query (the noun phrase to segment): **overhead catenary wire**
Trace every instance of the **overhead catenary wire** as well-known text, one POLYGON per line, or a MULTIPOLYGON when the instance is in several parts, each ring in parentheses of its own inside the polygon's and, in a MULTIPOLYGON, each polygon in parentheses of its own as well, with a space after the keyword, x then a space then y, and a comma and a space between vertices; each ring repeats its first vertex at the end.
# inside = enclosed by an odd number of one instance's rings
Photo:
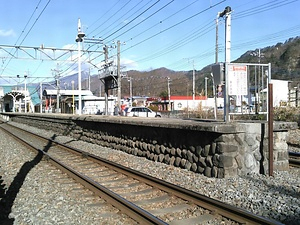
MULTIPOLYGON (((152 53, 148 55, 143 55, 134 61, 140 62, 149 61, 168 54, 174 52, 180 48, 186 46, 184 45, 190 41, 197 40, 197 38, 201 41, 201 37, 203 37, 204 33, 200 37, 200 33, 197 35, 184 38, 181 39, 164 46, 163 48, 156 51, 153 49, 152 53)), ((297 1, 299 0, 289 0, 285 1, 281 0, 276 0, 267 2, 258 6, 252 7, 248 7, 248 9, 239 12, 234 10, 232 17, 235 20, 239 20, 257 14, 262 13, 268 10, 272 10, 297 1)), ((247 40, 245 39, 239 42, 232 43, 232 51, 239 50, 244 48, 243 43, 249 44, 249 46, 256 46, 260 40, 266 43, 268 42, 267 39, 262 39, 258 37, 251 40, 247 40)), ((135 41, 136 37, 140 37, 139 35, 147 36, 141 40, 143 44, 149 41, 154 34, 160 35, 160 32, 156 33, 155 30, 152 34, 148 35, 143 32, 136 35, 132 35, 132 38, 125 40, 133 42, 129 49, 133 49, 135 46, 141 45, 140 41, 135 41)), ((282 37, 288 35, 288 31, 286 33, 282 34, 279 33, 269 36, 269 40, 278 40, 282 37)), ((161 20, 145 30, 150 31, 151 27, 159 26, 163 20, 161 20)), ((108 26, 106 31, 109 33, 112 31, 115 32, 116 30, 108 26)), ((114 17, 110 17, 116 19, 120 14, 114 13, 114 17)), ((297 28, 293 32, 289 32, 291 34, 297 34, 297 28)), ((129 48, 122 48, 121 54, 125 51, 129 48)), ((208 32, 213 31, 213 26, 212 29, 206 31, 208 32)), ((84 59, 83 62, 88 61, 88 59, 84 59)), ((120 31, 111 36, 117 35, 120 31)), ((65 67, 71 66, 68 63, 65 67)), ((246 3, 244 2, 240 4, 246 5, 246 3)), ((125 28, 121 30, 126 32, 125 28)), ((97 25, 99 24, 95 23, 93 26, 97 25)), ((103 26, 108 24, 106 22, 103 26)), ((96 28, 95 31, 99 31, 96 28)), ((162 32, 167 32, 168 30, 164 31, 162 32)), ((203 56, 199 56, 200 58, 204 56, 201 54, 203 56)), ((120 2, 119 0, 116 4, 120 2)), ((128 32, 132 30, 127 30, 128 32)), ((117 36, 122 38, 122 36, 117 36)), ((113 28, 120 27, 118 26, 113 28)), ((173 59, 177 60, 176 58, 173 59)))
MULTIPOLYGON (((275 3, 278 5, 271 5, 274 6, 271 9, 275 8, 274 7, 278 7, 282 6, 283 2, 284 1, 280 1, 276 0, 268 3, 266 4, 270 6, 270 5, 275 3), (277 3, 281 3, 281 5, 279 4, 277 3)), ((172 52, 172 46, 169 46, 167 51, 167 47, 165 50, 166 50, 165 52, 161 50, 160 49, 160 54, 169 54, 167 53, 172 52)), ((135 44, 130 46, 129 48, 133 48, 134 47, 140 43, 145 42, 146 40, 145 38, 144 40, 135 44)), ((263 12, 262 10, 267 10, 261 7, 263 6, 260 6, 261 10, 258 10, 256 13, 260 13, 263 12)), ((246 10, 245 9, 246 12, 253 11, 254 9, 251 10, 251 8, 246 10)), ((291 1, 287 2, 289 3, 284 3, 286 4, 294 2, 295 0, 291 1)), ((238 17, 233 16, 233 18, 239 19, 238 18, 238 17)), ((126 49, 122 50, 122 52, 126 51, 128 48, 126 49)), ((139 59, 136 61, 141 61, 144 59, 139 59)), ((148 59, 151 60, 151 56, 150 55, 148 59)), ((154 57, 156 57, 159 55, 154 55, 154 57)), ((174 48, 174 50, 178 49, 179 48, 174 48)), ((159 25, 161 23, 159 23, 155 25, 159 25)), ((143 32, 139 33, 141 34, 145 33, 143 32)), ((265 6, 265 4, 262 5, 265 6)), ((149 40, 149 39, 150 38, 146 39, 149 40)), ((244 5, 246 4, 245 2, 244 5)), ((256 6, 255 8, 257 8, 256 6)), ((160 31, 159 33, 161 33, 160 31)), ((137 34, 136 36, 138 36, 137 34)))
MULTIPOLYGON (((118 1, 112 6, 107 10, 106 11, 105 13, 94 22, 88 27, 88 30, 91 26, 92 27, 103 18, 106 16, 104 15, 106 15, 113 10, 118 3, 122 1, 123 0, 120 0, 118 1)), ((93 30, 89 32, 92 32, 88 34, 94 33, 93 32, 101 27, 104 23, 101 24, 93 30)))
POLYGON ((127 26, 141 16, 146 12, 156 5, 160 0, 158 0, 146 9, 131 20, 120 28, 112 33, 103 39, 105 40, 110 37, 114 34, 121 30, 122 29, 127 26))
POLYGON ((249 9, 236 13, 235 14, 232 18, 232 20, 239 19, 250 16, 254 15, 267 11, 290 4, 300 0, 275 0, 273 1, 253 7, 249 9))
MULTIPOLYGON (((125 31, 116 37, 114 38, 116 39, 122 35, 128 32, 144 22, 159 12, 168 6, 175 1, 173 0, 169 2, 159 9, 157 10, 153 13, 138 23, 129 29, 125 31)), ((114 33, 108 36, 108 37, 112 36, 114 33)), ((117 31, 119 31, 118 29, 117 31)))
POLYGON ((121 52, 124 52, 143 43, 169 30, 185 22, 186 22, 191 19, 205 12, 214 7, 215 7, 223 2, 227 1, 225 0, 223 0, 219 2, 193 15, 172 25, 165 29, 150 36, 126 49, 125 49, 121 52))
MULTIPOLYGON (((92 31, 90 32, 92 33, 96 30, 98 29, 105 24, 111 19, 118 14, 114 13, 111 15, 111 16, 104 21, 92 31)), ((127 5, 132 0, 130 0, 128 1, 120 7, 117 9, 115 8, 117 7, 112 7, 111 10, 114 9, 116 9, 116 11, 119 11, 127 5)), ((120 2, 122 1, 118 1, 118 3, 120 2)), ((95 36, 97 36, 96 34, 95 36)))
POLYGON ((125 12, 119 17, 108 25, 108 27, 101 31, 102 36, 104 36, 108 34, 121 25, 125 23, 130 20, 130 18, 140 11, 141 10, 151 2, 154 0, 151 0, 146 3, 136 10, 131 14, 124 19, 122 18, 126 15, 127 15, 142 3, 145 0, 142 0, 127 11, 125 12), (105 30, 110 29, 107 31, 105 30), (121 22, 118 22, 119 21, 121 22))
POLYGON ((168 15, 165 19, 161 20, 157 23, 146 29, 132 37, 128 40, 124 42, 128 42, 143 34, 148 31, 161 24, 162 23, 163 23, 179 13, 183 11, 191 6, 195 3, 199 1, 200 0, 195 0, 195 1, 182 8, 169 16, 168 15))
MULTIPOLYGON (((33 24, 28 31, 25 36, 19 44, 17 44, 19 40, 24 33, 33 16, 36 12, 41 2, 41 0, 40 0, 34 10, 27 22, 21 33, 18 38, 14 45, 15 46, 19 45, 18 46, 22 45, 22 44, 25 40, 31 31, 33 27, 34 27, 36 23, 44 12, 48 5, 51 1, 52 0, 48 0, 47 4, 45 6, 42 10, 33 24)), ((3 74, 4 71, 10 62, 12 58, 10 58, 8 62, 2 70, 1 74, 3 74)), ((15 50, 15 52, 11 55, 15 55, 17 50, 15 50)), ((4 61, 3 64, 5 63, 4 61)))
MULTIPOLYGON (((285 4, 288 4, 296 1, 294 0, 293 1, 289 1, 289 2, 285 4)), ((279 7, 283 5, 283 4, 279 5, 276 5, 276 7, 279 7)), ((234 46, 232 46, 233 50, 236 50, 234 46)), ((260 13, 264 11, 259 11, 256 13, 260 13)), ((149 56, 148 60, 151 60, 151 57, 149 56)), ((128 50, 130 48, 123 50, 124 51, 128 50)), ((275 7, 274 5, 271 9, 275 8, 275 7)), ((161 53, 164 51, 160 51, 162 52, 159 54, 163 54, 165 53, 161 53)), ((139 61, 141 59, 138 59, 135 61, 139 61)), ((250 10, 248 9, 246 10, 244 11, 246 11, 250 10)), ((166 52, 165 52, 166 54, 168 53, 166 52)), ((242 43, 241 45, 243 45, 242 43)), ((142 58, 141 61, 142 60, 143 60, 142 58)), ((281 2, 282 4, 282 1, 281 2)), ((237 18, 238 20, 238 17, 237 18)), ((252 42, 253 44, 253 41, 252 42)), ((212 53, 213 55, 213 52, 212 53)))
MULTIPOLYGON (((22 44, 25 40, 33 28, 44 12, 51 1, 52 0, 48 0, 47 4, 44 7, 36 19, 27 32, 25 36, 20 43, 19 46, 22 45, 22 44)), ((1 74, 3 74, 4 71, 10 62, 12 58, 10 58, 8 62, 2 70, 1 74)), ((17 51, 17 49, 16 49, 13 55, 15 55, 17 51)), ((31 21, 31 17, 32 17, 31 15, 30 19, 31 21)), ((40 3, 39 1, 38 6, 40 3)), ((35 11, 37 9, 36 7, 35 11)), ((27 28, 27 23, 26 26, 27 28)))
POLYGON ((138 62, 142 62, 155 59, 162 56, 167 54, 177 49, 184 47, 187 44, 185 43, 190 43, 195 40, 206 34, 215 28, 214 24, 211 23, 211 22, 196 30, 198 31, 196 31, 192 30, 189 34, 184 36, 183 38, 171 45, 154 53, 139 60, 136 61, 138 62))

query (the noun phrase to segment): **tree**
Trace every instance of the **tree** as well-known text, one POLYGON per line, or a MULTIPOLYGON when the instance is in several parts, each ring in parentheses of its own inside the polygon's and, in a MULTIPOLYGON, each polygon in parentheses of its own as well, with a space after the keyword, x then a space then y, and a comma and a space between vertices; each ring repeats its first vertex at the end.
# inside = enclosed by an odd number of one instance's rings
POLYGON ((159 97, 164 98, 168 97, 168 92, 166 90, 162 91, 159 95, 159 97))

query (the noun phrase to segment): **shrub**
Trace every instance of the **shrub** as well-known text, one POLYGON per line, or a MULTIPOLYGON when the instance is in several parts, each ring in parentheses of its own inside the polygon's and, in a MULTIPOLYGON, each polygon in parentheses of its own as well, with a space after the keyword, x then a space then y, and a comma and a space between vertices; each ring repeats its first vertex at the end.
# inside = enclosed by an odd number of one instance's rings
POLYGON ((277 107, 275 108, 274 109, 274 120, 280 121, 297 122, 299 126, 300 122, 300 108, 298 107, 277 107))

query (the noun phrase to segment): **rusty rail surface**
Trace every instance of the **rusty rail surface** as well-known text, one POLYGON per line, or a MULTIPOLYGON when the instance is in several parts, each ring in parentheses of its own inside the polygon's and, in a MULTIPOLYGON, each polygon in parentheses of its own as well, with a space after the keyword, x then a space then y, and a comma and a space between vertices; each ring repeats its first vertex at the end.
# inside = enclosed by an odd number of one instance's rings
POLYGON ((292 166, 296 167, 300 167, 300 153, 294 152, 289 152, 289 164, 292 166))

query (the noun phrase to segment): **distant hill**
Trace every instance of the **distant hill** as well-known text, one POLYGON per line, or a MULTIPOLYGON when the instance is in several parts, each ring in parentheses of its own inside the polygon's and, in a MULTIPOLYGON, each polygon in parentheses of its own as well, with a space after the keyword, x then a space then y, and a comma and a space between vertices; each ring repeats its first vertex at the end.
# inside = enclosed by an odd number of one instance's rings
MULTIPOLYGON (((175 71, 162 67, 162 68, 146 71, 141 71, 131 70, 127 72, 127 76, 132 78, 132 89, 133 95, 137 95, 153 97, 158 97, 162 94, 166 95, 168 88, 168 76, 170 79, 170 89, 171 95, 192 95, 192 78, 193 71, 175 71)), ((294 81, 300 81, 300 37, 289 38, 285 43, 278 43, 274 46, 270 46, 260 49, 261 54, 260 63, 272 63, 272 79, 280 79, 294 81)), ((206 67, 195 71, 195 89, 196 95, 204 95, 205 87, 205 77, 210 78, 211 69, 211 65, 207 65, 206 67)), ((252 53, 258 53, 258 49, 254 49, 246 52, 233 62, 246 63, 257 63, 259 58, 252 53)), ((100 90, 103 97, 104 95, 104 89, 97 75, 91 77, 91 90, 95 95, 99 96, 100 90)), ((122 78, 122 96, 129 96, 130 90, 130 84, 127 78, 122 78)), ((208 95, 211 96, 212 90, 212 83, 211 79, 207 79, 208 95)), ((87 80, 82 82, 82 88, 87 90, 88 86, 87 80)), ((77 85, 76 78, 75 80, 75 85, 77 85)), ((70 78, 74 80, 74 77, 70 78)))
MULTIPOLYGON (((272 79, 278 79, 296 81, 300 81, 300 37, 296 37, 288 39, 285 43, 277 43, 276 45, 263 48, 260 49, 261 55, 261 60, 260 58, 261 63, 271 63, 272 73, 272 79)), ((253 56, 253 52, 257 53, 259 49, 255 49, 254 51, 248 51, 234 62, 243 62, 258 63, 258 57, 253 56)))

